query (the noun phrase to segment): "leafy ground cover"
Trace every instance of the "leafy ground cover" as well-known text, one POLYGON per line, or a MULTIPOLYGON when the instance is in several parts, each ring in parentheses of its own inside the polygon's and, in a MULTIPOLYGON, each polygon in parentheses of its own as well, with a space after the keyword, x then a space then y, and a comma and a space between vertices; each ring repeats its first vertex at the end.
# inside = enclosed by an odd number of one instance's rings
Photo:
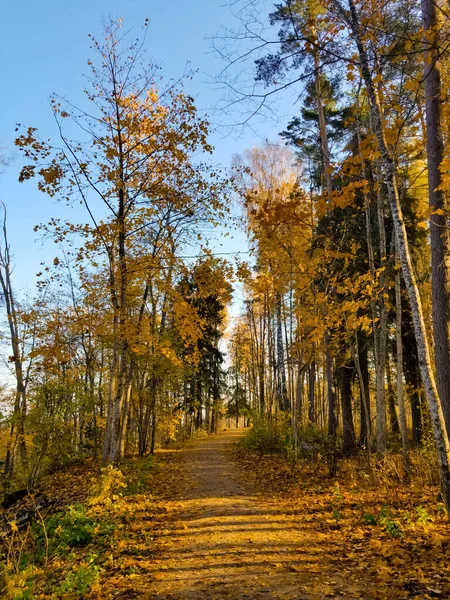
POLYGON ((112 467, 100 470, 89 461, 45 478, 40 491, 52 501, 49 507, 36 510, 35 497, 31 496, 5 512, 0 549, 0 597, 9 599, 66 598, 70 599, 108 597, 109 589, 120 590, 120 582, 127 581, 141 568, 144 560, 152 560, 154 556, 153 528, 158 521, 158 508, 154 502, 153 487, 159 499, 163 497, 177 469, 172 467, 169 475, 165 471, 171 454, 161 455, 156 465, 149 459, 129 460, 120 469, 112 467), (32 522, 22 527, 17 524, 16 516, 28 512, 33 514, 32 522))
POLYGON ((233 450, 233 458, 262 496, 267 496, 302 515, 304 521, 309 522, 329 547, 334 549, 335 561, 348 576, 349 582, 364 581, 370 590, 364 598, 424 598, 441 597, 450 598, 450 569, 447 558, 450 541, 448 520, 440 498, 432 459, 417 453, 412 456, 412 479, 408 485, 401 482, 401 456, 391 456, 375 471, 375 483, 369 485, 367 473, 358 459, 350 459, 340 463, 337 477, 329 478, 325 457, 317 456, 315 460, 299 460, 294 469, 287 456, 274 452, 263 454, 252 447, 254 440, 245 440, 233 450))
POLYGON ((448 523, 441 503, 436 499, 437 489, 426 472, 414 478, 409 486, 394 479, 395 459, 377 472, 376 485, 370 484, 354 460, 342 463, 335 479, 328 476, 326 463, 319 455, 314 460, 299 460, 294 469, 288 456, 274 452, 266 455, 242 440, 248 432, 232 430, 197 440, 184 448, 158 452, 154 462, 147 459, 129 460, 121 467, 97 471, 92 464, 80 465, 63 474, 54 474, 43 483, 47 494, 55 493, 61 499, 27 529, 13 531, 8 540, 3 536, 2 597, 14 599, 163 599, 167 600, 245 598, 306 599, 336 598, 373 599, 450 597, 450 567, 448 563, 448 523))

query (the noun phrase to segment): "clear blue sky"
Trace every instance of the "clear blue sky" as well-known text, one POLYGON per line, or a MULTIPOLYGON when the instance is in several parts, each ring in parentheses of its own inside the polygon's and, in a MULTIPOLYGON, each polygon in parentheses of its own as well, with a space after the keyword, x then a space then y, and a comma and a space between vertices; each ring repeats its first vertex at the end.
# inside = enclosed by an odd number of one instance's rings
MULTIPOLYGON (((208 79, 220 71, 223 65, 212 52, 210 39, 223 27, 237 28, 237 23, 225 0, 172 0, 164 2, 153 0, 57 0, 10 0, 3 5, 0 44, 1 99, 0 104, 0 139, 4 153, 13 156, 13 162, 0 176, 0 197, 8 206, 10 240, 14 257, 16 287, 33 289, 40 261, 49 261, 57 253, 49 241, 43 247, 33 230, 34 225, 46 221, 52 216, 88 222, 84 213, 76 213, 38 192, 34 183, 18 184, 17 177, 20 166, 20 156, 13 146, 15 123, 37 127, 44 138, 54 136, 54 125, 48 101, 48 95, 55 92, 76 102, 81 98, 84 85, 83 73, 89 72, 85 62, 93 53, 89 46, 89 32, 101 40, 103 17, 123 18, 124 30, 132 28, 137 36, 146 16, 150 19, 147 48, 149 58, 162 66, 164 76, 176 79, 183 74, 188 60, 191 67, 200 70, 188 87, 200 109, 210 109, 220 99, 222 92, 212 86, 208 79)), ((239 138, 222 130, 213 134, 211 139, 216 148, 214 160, 225 167, 229 166, 232 155, 267 138, 272 140, 287 122, 282 118, 280 123, 264 122, 254 123, 256 131, 246 130, 239 138)), ((225 251, 246 250, 244 235, 238 234, 232 239, 219 239, 213 247, 225 251)), ((266 14, 271 11, 272 3, 262 0, 266 7, 266 14)), ((213 123, 221 117, 209 111, 213 123)), ((291 108, 291 97, 284 106, 291 108)))

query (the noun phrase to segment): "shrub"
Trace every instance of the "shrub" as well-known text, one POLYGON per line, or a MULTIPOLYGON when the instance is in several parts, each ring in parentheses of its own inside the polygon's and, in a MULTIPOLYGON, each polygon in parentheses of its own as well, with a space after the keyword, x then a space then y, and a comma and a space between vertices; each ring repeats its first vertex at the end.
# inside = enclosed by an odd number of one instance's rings
POLYGON ((68 573, 60 587, 60 591, 63 593, 69 593, 74 594, 82 599, 94 582, 98 579, 101 568, 93 564, 83 564, 68 573))
POLYGON ((85 506, 81 504, 76 504, 68 507, 64 513, 58 513, 47 520, 45 524, 45 530, 43 524, 37 523, 33 526, 33 530, 36 546, 35 558, 37 562, 42 562, 47 553, 54 554, 62 554, 73 548, 85 546, 93 541, 95 537, 100 537, 103 535, 107 535, 114 529, 113 525, 103 521, 99 522, 89 514, 85 506), (47 550, 46 543, 47 538, 49 541, 49 547, 47 550))
POLYGON ((270 421, 260 418, 256 418, 253 423, 253 427, 249 431, 247 435, 241 442, 242 446, 247 449, 252 451, 256 451, 261 454, 280 453, 287 453, 287 445, 286 441, 289 431, 285 422, 270 421))
POLYGON ((404 536, 404 532, 403 528, 399 522, 394 518, 391 510, 385 506, 382 506, 380 512, 378 521, 384 528, 386 532, 390 534, 394 538, 400 538, 404 536))
POLYGON ((125 477, 121 470, 111 465, 102 469, 100 479, 94 482, 90 492, 89 506, 104 505, 108 505, 120 498, 121 494, 119 490, 126 488, 125 477))

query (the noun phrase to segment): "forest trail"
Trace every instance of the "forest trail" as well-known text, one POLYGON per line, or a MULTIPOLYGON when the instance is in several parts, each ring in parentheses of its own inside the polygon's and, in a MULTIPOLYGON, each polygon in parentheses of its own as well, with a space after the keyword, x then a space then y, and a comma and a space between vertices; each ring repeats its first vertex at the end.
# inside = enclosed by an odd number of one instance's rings
POLYGON ((258 492, 250 487, 243 472, 233 463, 229 447, 246 433, 244 429, 226 431, 198 440, 183 451, 183 475, 175 498, 164 500, 164 509, 169 516, 162 519, 156 532, 157 557, 149 569, 147 582, 136 580, 134 590, 137 598, 174 600, 195 599, 266 599, 315 600, 321 598, 371 598, 364 593, 363 581, 359 586, 337 563, 333 563, 335 550, 315 523, 313 514, 303 514, 277 497, 258 492))

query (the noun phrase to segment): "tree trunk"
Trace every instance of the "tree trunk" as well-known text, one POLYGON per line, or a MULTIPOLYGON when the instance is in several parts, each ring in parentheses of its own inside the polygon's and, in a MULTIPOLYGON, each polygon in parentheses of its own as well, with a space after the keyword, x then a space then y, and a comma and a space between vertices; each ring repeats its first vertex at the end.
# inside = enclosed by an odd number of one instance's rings
POLYGON ((0 251, 0 282, 7 314, 12 354, 10 361, 14 363, 14 370, 16 382, 16 388, 13 412, 9 436, 6 446, 6 453, 4 469, 5 474, 9 479, 13 472, 16 450, 18 449, 21 460, 25 464, 27 459, 24 430, 27 407, 26 379, 24 375, 18 318, 11 277, 10 247, 8 241, 6 223, 6 208, 3 204, 4 215, 3 222, 3 247, 0 251))
POLYGON ((419 445, 422 440, 422 422, 421 391, 422 383, 420 377, 419 367, 417 353, 417 347, 414 335, 410 314, 405 309, 402 301, 402 327, 401 331, 402 335, 403 355, 403 370, 406 383, 411 410, 412 430, 412 440, 415 445, 419 445))
POLYGON ((449 263, 450 253, 449 234, 445 203, 444 191, 437 188, 442 184, 440 168, 443 159, 444 147, 441 120, 441 81, 438 37, 440 28, 437 17, 436 4, 434 0, 421 0, 422 23, 424 30, 424 82, 426 125, 428 177, 428 193, 431 212, 429 221, 430 232, 432 286, 432 302, 434 353, 436 369, 436 381, 446 425, 447 434, 450 435, 450 274, 449 263))
MULTIPOLYGON (((313 46, 314 72, 314 76, 316 103, 319 125, 319 129, 321 148, 321 153, 323 172, 323 179, 325 183, 322 190, 326 193, 327 201, 330 202, 332 193, 332 184, 331 161, 322 94, 320 75, 320 56, 318 46, 313 46)), ((337 423, 336 420, 336 405, 335 392, 333 387, 332 372, 332 360, 329 348, 330 334, 327 330, 324 335, 325 356, 326 364, 327 394, 328 412, 328 431, 329 435, 335 435, 337 423)), ((316 40, 316 31, 312 25, 311 33, 314 40, 316 40)))
MULTIPOLYGON (((371 277, 372 289, 370 302, 371 310, 375 370, 377 417, 377 453, 381 459, 385 453, 387 437, 386 432, 385 387, 385 370, 384 361, 386 353, 387 325, 387 312, 383 295, 385 291, 386 277, 385 270, 386 264, 386 240, 384 218, 384 208, 381 193, 381 180, 377 172, 377 190, 376 199, 379 240, 380 261, 383 268, 381 272, 378 287, 376 277, 374 251, 372 238, 371 205, 369 195, 364 191, 364 198, 366 229, 366 239, 368 255, 369 270, 371 277)), ((359 121, 357 121, 358 152, 361 162, 362 174, 365 180, 370 178, 361 149, 361 134, 359 121)), ((362 415, 361 422, 361 430, 365 427, 364 436, 368 429, 362 415)), ((357 98, 357 109, 359 112, 359 102, 357 98)))
POLYGON ((387 310, 384 295, 387 291, 386 286, 386 270, 387 266, 386 261, 386 239, 384 213, 384 204, 381 192, 382 183, 380 171, 377 166, 377 173, 376 177, 377 181, 377 215, 379 238, 379 254, 381 267, 379 277, 378 309, 379 311, 377 345, 376 352, 376 382, 377 432, 377 454, 379 460, 385 456, 387 441, 386 411, 385 384, 386 349, 387 339, 387 310))
POLYGON ((326 365, 327 395, 328 403, 328 435, 335 436, 336 434, 337 421, 336 416, 336 403, 335 392, 333 384, 333 375, 332 360, 329 346, 330 336, 328 330, 326 330, 324 336, 325 355, 326 365))
POLYGON ((353 454, 355 447, 355 438, 353 421, 352 402, 352 382, 354 371, 353 362, 347 362, 340 367, 341 395, 342 416, 343 428, 343 451, 346 456, 353 454))
POLYGON ((308 369, 308 419, 311 423, 315 423, 316 419, 315 392, 315 381, 316 377, 315 372, 315 361, 312 361, 308 369))
POLYGON ((299 361, 297 370, 296 391, 296 402, 297 422, 301 428, 303 425, 303 398, 304 378, 305 374, 304 370, 299 361))
POLYGON ((404 400, 403 375, 403 355, 402 332, 402 312, 401 291, 400 266, 397 253, 396 252, 395 292, 396 320, 396 340, 397 362, 397 397, 399 409, 399 421, 402 443, 403 469, 405 480, 409 480, 410 473, 409 452, 409 447, 404 400))
POLYGON ((370 436, 371 423, 370 412, 370 397, 369 393, 370 381, 368 363, 368 344, 366 335, 361 332, 357 332, 358 342, 358 362, 360 369, 358 373, 358 380, 361 375, 363 385, 360 388, 360 411, 361 417, 359 441, 362 446, 367 447, 370 436), (363 396, 362 390, 364 390, 364 394, 363 396))
POLYGON ((386 370, 387 390, 387 394, 389 417, 390 432, 397 437, 400 433, 399 419, 397 413, 394 389, 392 381, 390 364, 389 357, 389 352, 386 355, 386 370))
POLYGON ((285 412, 290 410, 290 406, 286 383, 286 374, 284 360, 284 346, 282 328, 283 328, 282 311, 282 301, 280 293, 276 293, 276 317, 277 339, 277 392, 278 402, 280 410, 285 411, 285 412))

